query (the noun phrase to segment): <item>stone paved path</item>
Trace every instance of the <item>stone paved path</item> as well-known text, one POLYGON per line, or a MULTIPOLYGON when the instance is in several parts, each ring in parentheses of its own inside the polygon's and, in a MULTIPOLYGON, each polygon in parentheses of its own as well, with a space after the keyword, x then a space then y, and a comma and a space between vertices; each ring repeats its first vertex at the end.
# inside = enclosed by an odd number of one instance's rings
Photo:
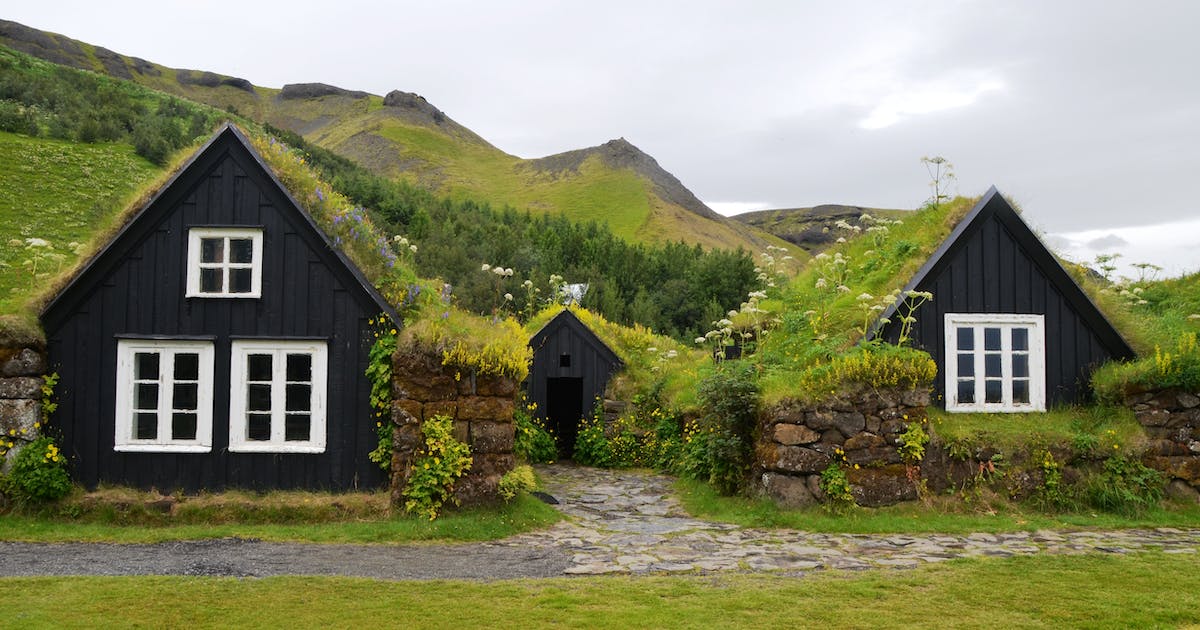
POLYGON ((959 535, 886 535, 826 534, 787 530, 742 529, 735 525, 713 523, 690 518, 670 495, 671 478, 638 472, 601 470, 563 465, 540 468, 548 492, 562 503, 557 507, 573 519, 544 531, 525 534, 491 544, 519 547, 555 547, 570 551, 571 560, 565 574, 637 573, 736 570, 796 572, 826 568, 855 570, 886 567, 905 568, 962 557, 1005 557, 1043 553, 1125 553, 1155 549, 1171 553, 1200 553, 1200 529, 1167 528, 1107 531, 1049 531, 959 535))
POLYGON ((1138 530, 952 535, 870 535, 809 533, 800 531, 747 529, 690 518, 670 495, 672 480, 659 475, 559 465, 540 469, 548 491, 561 502, 557 507, 571 518, 548 529, 485 543, 438 545, 346 545, 266 542, 242 539, 187 541, 153 544, 27 543, 0 541, 0 576, 63 575, 207 575, 212 576, 335 575, 393 579, 501 579, 571 575, 676 573, 722 571, 770 571, 793 575, 820 569, 910 568, 960 557, 1005 557, 1043 553, 1127 553, 1154 549, 1191 555, 1200 552, 1200 529, 1163 528, 1138 530))

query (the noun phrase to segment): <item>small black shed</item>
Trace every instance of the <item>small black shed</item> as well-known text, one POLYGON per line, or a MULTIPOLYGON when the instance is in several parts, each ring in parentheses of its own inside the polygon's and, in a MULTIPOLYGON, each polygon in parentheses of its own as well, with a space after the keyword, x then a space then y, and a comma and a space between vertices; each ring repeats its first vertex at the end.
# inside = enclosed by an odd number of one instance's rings
MULTIPOLYGON (((1090 395, 1089 381, 1092 371, 1107 360, 1133 358, 1133 350, 1002 195, 993 186, 958 225, 907 285, 906 290, 929 291, 934 299, 919 308, 911 335, 914 346, 929 352, 939 367, 934 393, 948 411, 1041 411, 1052 405, 1082 402, 1090 395)), ((894 343, 898 339, 900 323, 894 306, 882 316, 891 319, 876 334, 894 343)))
POLYGON ((286 190, 238 128, 226 124, 47 305, 42 315, 52 370, 59 372, 58 408, 51 419, 74 466, 76 479, 90 488, 101 482, 190 491, 231 487, 341 489, 380 484, 384 474, 367 456, 377 443, 365 371, 372 339, 368 321, 382 312, 397 320, 393 310, 286 190))
POLYGON ((536 413, 557 438, 560 454, 569 457, 573 451, 580 419, 591 414, 597 399, 602 399, 611 374, 624 364, 614 352, 569 309, 565 309, 532 336, 530 343, 534 356, 527 384, 529 400, 536 404, 536 413))

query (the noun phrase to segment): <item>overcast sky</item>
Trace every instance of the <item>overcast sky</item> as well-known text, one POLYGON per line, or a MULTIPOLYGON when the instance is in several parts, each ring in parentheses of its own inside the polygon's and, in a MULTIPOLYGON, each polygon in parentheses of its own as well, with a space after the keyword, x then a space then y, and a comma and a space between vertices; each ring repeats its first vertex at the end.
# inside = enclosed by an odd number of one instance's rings
POLYGON ((323 82, 382 95, 393 89, 415 92, 508 153, 533 158, 625 137, 650 155, 721 213, 832 203, 911 209, 930 196, 921 156, 943 155, 957 166, 957 193, 979 195, 993 184, 1024 208, 1024 215, 1061 252, 1085 262, 1101 251, 1123 251, 1126 262, 1154 262, 1174 273, 1200 270, 1200 209, 1194 189, 1200 170, 1200 1, 1044 1, 716 2, 708 0, 438 2, 228 2, 224 0, 105 2, 71 0, 10 5, 2 17, 171 66, 216 71, 272 88, 295 82, 323 82))

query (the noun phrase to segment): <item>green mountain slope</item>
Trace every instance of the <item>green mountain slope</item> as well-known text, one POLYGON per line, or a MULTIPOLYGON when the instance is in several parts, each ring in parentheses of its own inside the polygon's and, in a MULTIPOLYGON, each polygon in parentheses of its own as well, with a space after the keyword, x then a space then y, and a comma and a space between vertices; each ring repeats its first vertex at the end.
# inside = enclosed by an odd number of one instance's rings
POLYGON ((112 226, 116 212, 145 184, 154 180, 163 170, 134 154, 133 147, 123 144, 83 144, 0 132, 0 210, 0 234, 3 238, 0 254, 0 313, 14 312, 54 274, 73 265, 83 244, 112 226))
POLYGON ((292 84, 279 89, 258 87, 244 79, 200 71, 174 69, 12 22, 0 20, 0 44, 53 62, 118 77, 297 132, 309 140, 388 177, 401 178, 455 198, 482 198, 494 203, 537 212, 562 213, 572 219, 605 221, 622 238, 644 242, 684 241, 709 247, 744 248, 753 252, 788 243, 749 225, 727 219, 713 212, 648 155, 622 139, 594 147, 528 161, 508 154, 453 120, 418 95, 396 90, 383 97, 322 84, 292 84))
POLYGON ((750 212, 736 215, 732 219, 781 238, 811 254, 816 254, 836 241, 842 231, 837 228, 839 220, 855 225, 864 213, 878 218, 901 219, 912 212, 907 210, 883 209, 833 204, 824 204, 809 208, 774 209, 750 212))

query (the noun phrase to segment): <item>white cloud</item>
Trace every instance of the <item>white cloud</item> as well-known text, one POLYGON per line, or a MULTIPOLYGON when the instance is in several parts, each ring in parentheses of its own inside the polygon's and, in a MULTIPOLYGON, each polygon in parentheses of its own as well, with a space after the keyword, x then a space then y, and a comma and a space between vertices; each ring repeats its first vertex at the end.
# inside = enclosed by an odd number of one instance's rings
POLYGON ((980 96, 988 92, 1002 90, 1005 84, 995 80, 988 80, 977 83, 971 87, 937 84, 917 85, 886 95, 859 124, 860 128, 871 130, 886 128, 900 122, 906 118, 969 106, 977 101, 980 96))
POLYGON ((1159 277, 1173 277, 1200 270, 1200 219, 1187 220, 1152 225, 1102 229, 1050 234, 1046 240, 1058 253, 1070 259, 1086 264, 1092 263, 1098 253, 1116 253, 1121 255, 1115 262, 1117 266, 1116 274, 1130 278, 1138 278, 1142 272, 1133 266, 1137 263, 1148 263, 1162 267, 1159 277))

